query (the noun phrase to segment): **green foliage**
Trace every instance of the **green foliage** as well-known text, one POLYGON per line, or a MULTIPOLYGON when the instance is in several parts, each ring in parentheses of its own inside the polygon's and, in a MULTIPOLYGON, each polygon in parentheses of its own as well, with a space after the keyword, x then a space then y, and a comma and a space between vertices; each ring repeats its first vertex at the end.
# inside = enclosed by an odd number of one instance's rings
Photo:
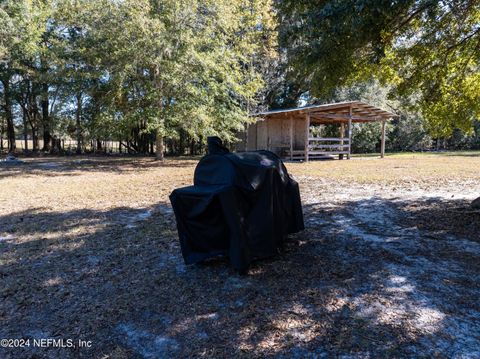
POLYGON ((275 21, 271 8, 271 0, 206 0, 123 0, 62 0, 56 1, 36 0, 2 1, 0 8, 0 60, 2 75, 15 76, 19 96, 18 105, 22 102, 27 114, 35 113, 38 120, 40 102, 47 97, 52 111, 48 124, 39 122, 36 126, 49 127, 58 135, 78 136, 79 141, 102 138, 129 139, 134 133, 141 137, 153 134, 175 138, 182 132, 197 140, 205 139, 207 135, 218 135, 228 141, 234 141, 236 133, 251 119, 247 115, 259 101, 260 93, 264 85, 261 74, 265 71, 263 59, 276 57, 275 21), (27 94, 26 88, 37 89, 27 94))
POLYGON ((480 2, 473 0, 445 1, 424 0, 410 1, 345 0, 299 1, 284 0, 278 2, 281 22, 280 35, 281 44, 287 49, 290 62, 295 70, 292 75, 295 82, 301 82, 311 95, 322 98, 329 97, 338 86, 348 86, 375 76, 383 82, 391 84, 390 97, 418 96, 414 104, 426 120, 428 132, 436 137, 450 136, 455 128, 471 132, 473 121, 480 115, 479 61, 480 25, 480 2))
POLYGON ((243 105, 253 98, 262 85, 261 79, 253 68, 247 66, 249 59, 262 44, 254 36, 254 25, 245 20, 250 13, 256 14, 256 9, 244 8, 244 1, 163 1, 131 0, 115 2, 105 0, 96 2, 65 2, 63 14, 75 14, 64 19, 66 26, 80 28, 84 38, 77 48, 85 49, 84 62, 102 74, 96 78, 104 88, 105 94, 100 100, 106 114, 114 114, 121 123, 132 123, 145 122, 145 131, 160 130, 165 136, 175 136, 181 128, 195 138, 201 138, 209 134, 216 134, 232 141, 234 131, 239 130, 248 119, 247 108, 243 105))
MULTIPOLYGON (((431 147, 431 139, 424 126, 425 121, 420 113, 414 110, 413 103, 417 100, 412 96, 407 96, 395 100, 388 98, 391 90, 391 86, 384 86, 379 81, 373 80, 369 80, 353 84, 347 87, 342 87, 336 88, 331 96, 326 101, 330 102, 359 100, 391 111, 399 115, 400 119, 395 119, 387 123, 386 132, 387 140, 386 142, 387 150, 394 151, 399 151, 425 149, 431 147)), ((374 152, 380 150, 380 137, 381 127, 380 123, 354 124, 352 132, 352 150, 357 153, 374 152)))
MULTIPOLYGON (((76 137, 79 142, 102 139, 127 141, 140 152, 145 152, 156 135, 174 140, 203 142, 207 135, 218 135, 228 142, 236 141, 235 134, 251 120, 247 114, 268 108, 293 107, 301 99, 310 102, 361 100, 400 114, 402 119, 393 121, 388 128, 388 148, 394 150, 416 149, 430 146, 433 139, 453 137, 445 143, 458 147, 475 145, 475 121, 480 111, 479 85, 480 3, 473 0, 444 1, 422 0, 393 1, 363 0, 279 1, 265 0, 0 0, 0 130, 8 122, 22 125, 23 132, 34 138, 50 133, 55 137, 76 137)), ((354 127, 353 137, 357 152, 377 150, 379 141, 376 125, 363 125, 354 127)))

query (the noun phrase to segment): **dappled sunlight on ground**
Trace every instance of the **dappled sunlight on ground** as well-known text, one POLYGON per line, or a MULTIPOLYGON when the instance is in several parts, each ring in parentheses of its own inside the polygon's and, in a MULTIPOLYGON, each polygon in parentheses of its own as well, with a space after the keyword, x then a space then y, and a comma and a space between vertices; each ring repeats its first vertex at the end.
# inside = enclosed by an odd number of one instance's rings
POLYGON ((229 269, 227 260, 219 258, 197 266, 185 266, 181 257, 173 213, 167 198, 173 188, 191 184, 195 160, 169 160, 162 166, 149 159, 64 158, 26 159, 27 164, 0 171, 0 278, 2 282, 0 306, 0 338, 70 338, 92 340, 93 348, 80 350, 49 348, 0 349, 0 358, 39 357, 85 358, 176 357, 261 357, 302 358, 308 355, 358 357, 413 357, 417 356, 480 357, 480 304, 480 215, 468 210, 468 202, 480 194, 480 157, 401 156, 383 161, 375 158, 286 165, 300 183, 307 230, 292 237, 284 251, 275 258, 255 262, 247 277, 239 276, 229 269))

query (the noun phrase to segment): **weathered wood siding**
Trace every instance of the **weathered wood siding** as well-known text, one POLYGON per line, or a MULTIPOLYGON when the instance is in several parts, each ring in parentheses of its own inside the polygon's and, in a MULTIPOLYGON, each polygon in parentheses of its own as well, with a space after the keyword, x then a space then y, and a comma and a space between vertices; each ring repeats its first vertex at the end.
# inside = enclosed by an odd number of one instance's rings
POLYGON ((258 121, 257 124, 257 148, 255 149, 267 149, 268 145, 268 128, 267 121, 258 121))
POLYGON ((247 151, 252 151, 257 149, 257 125, 255 122, 254 124, 250 124, 248 127, 248 132, 246 148, 247 151))
MULTIPOLYGON (((280 119, 260 120, 256 123, 248 126, 248 134, 244 148, 249 151, 253 150, 268 149, 274 150, 280 148, 289 148, 290 144, 290 119, 286 117, 285 119, 280 119)), ((305 144, 305 120, 301 119, 293 119, 293 148, 296 150, 300 150, 304 148, 305 144)))
POLYGON ((296 119, 294 122, 294 150, 303 150, 305 146, 305 120, 303 119, 296 119))

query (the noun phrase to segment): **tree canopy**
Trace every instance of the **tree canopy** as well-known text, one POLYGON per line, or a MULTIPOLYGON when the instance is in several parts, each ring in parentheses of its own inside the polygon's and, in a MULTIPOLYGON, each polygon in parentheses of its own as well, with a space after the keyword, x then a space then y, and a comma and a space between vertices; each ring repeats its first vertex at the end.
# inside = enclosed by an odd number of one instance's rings
MULTIPOLYGON (((392 149, 412 149, 428 145, 432 139, 453 139, 462 144, 475 143, 464 136, 479 136, 478 120, 480 112, 480 2, 476 0, 437 1, 429 0, 386 1, 370 0, 121 0, 0 0, 0 150, 6 133, 10 151, 15 150, 16 139, 23 136, 25 150, 30 142, 38 152, 43 139, 42 151, 59 151, 62 138, 74 139, 79 153, 87 147, 101 151, 102 141, 115 141, 130 152, 151 153, 155 147, 158 158, 162 158, 166 147, 170 153, 195 153, 208 135, 217 135, 231 143, 236 141, 236 134, 252 120, 248 114, 261 110, 290 107, 304 103, 362 99, 402 114, 401 120, 392 122, 392 149)), ((355 135, 366 139, 360 150, 375 150, 375 129, 367 126, 355 135)))
POLYGON ((163 148, 163 137, 176 138, 182 133, 195 140, 209 135, 220 135, 228 141, 249 121, 248 112, 264 82, 260 74, 259 57, 274 56, 276 38, 269 34, 273 21, 270 0, 218 0, 214 1, 184 0, 130 0, 120 1, 106 0, 52 1, 2 0, 0 10, 0 30, 3 34, 0 46, 3 107, 11 125, 16 106, 15 96, 25 97, 24 106, 25 125, 30 122, 33 134, 40 125, 44 129, 45 149, 49 150, 50 134, 61 130, 54 118, 63 118, 64 127, 78 142, 77 151, 86 138, 101 138, 107 136, 118 140, 128 138, 133 131, 138 140, 131 144, 143 153, 152 136, 157 136, 157 147, 163 148), (51 103, 55 97, 56 112, 51 103), (44 100, 44 107, 38 106, 44 100))
POLYGON ((324 0, 320 1, 292 0, 277 1, 280 12, 280 42, 286 50, 292 69, 291 76, 315 97, 328 97, 338 86, 346 86, 375 77, 391 86, 390 97, 417 95, 414 105, 424 116, 433 135, 450 136, 456 127, 466 131, 472 130, 473 122, 480 115, 480 2, 473 0, 440 1, 436 0, 383 1, 373 0, 324 0))

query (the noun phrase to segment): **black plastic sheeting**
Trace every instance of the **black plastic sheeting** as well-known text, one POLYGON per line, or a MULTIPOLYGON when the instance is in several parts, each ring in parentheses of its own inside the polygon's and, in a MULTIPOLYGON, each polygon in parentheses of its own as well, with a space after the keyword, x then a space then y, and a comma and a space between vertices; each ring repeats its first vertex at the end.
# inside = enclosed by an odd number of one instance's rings
POLYGON ((170 196, 176 219, 182 253, 186 264, 193 264, 220 255, 227 255, 233 268, 241 272, 247 271, 252 260, 276 255, 282 247, 287 235, 304 229, 303 215, 298 184, 289 175, 281 159, 272 152, 266 151, 231 153, 223 146, 219 137, 208 138, 209 154, 202 158, 195 169, 193 186, 175 189, 170 196))

